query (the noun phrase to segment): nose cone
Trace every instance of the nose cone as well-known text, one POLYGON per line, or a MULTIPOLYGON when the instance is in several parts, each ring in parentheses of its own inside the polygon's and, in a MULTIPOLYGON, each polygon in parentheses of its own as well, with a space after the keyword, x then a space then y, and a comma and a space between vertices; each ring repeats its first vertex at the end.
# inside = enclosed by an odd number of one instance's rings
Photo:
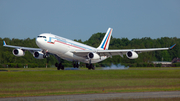
POLYGON ((41 38, 36 38, 36 43, 38 47, 42 48, 43 44, 43 39, 41 38))

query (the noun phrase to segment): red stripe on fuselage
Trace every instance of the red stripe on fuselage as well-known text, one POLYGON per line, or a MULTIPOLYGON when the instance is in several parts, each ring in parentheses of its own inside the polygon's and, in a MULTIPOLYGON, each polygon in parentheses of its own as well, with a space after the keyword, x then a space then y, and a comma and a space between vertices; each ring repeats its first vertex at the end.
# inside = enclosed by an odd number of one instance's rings
POLYGON ((66 43, 56 40, 55 39, 54 43, 50 42, 46 42, 52 44, 53 44, 56 42, 60 43, 73 47, 83 50, 85 50, 85 49, 72 45, 66 43))
POLYGON ((106 49, 106 46, 108 42, 112 29, 111 30, 107 40, 105 45, 104 50, 106 49))

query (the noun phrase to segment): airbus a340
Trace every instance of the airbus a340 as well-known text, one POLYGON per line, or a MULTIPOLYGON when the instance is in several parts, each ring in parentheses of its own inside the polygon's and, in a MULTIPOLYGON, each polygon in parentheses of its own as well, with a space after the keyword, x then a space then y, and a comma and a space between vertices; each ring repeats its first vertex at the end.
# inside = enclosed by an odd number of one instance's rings
POLYGON ((158 48, 138 49, 124 49, 112 50, 108 50, 111 37, 113 29, 111 28, 109 28, 106 33, 100 45, 96 48, 80 43, 55 35, 48 33, 44 33, 39 35, 36 39, 36 43, 39 48, 33 48, 17 46, 7 45, 5 41, 3 41, 3 46, 12 48, 16 48, 11 52, 16 56, 23 56, 25 55, 25 51, 27 51, 31 52, 36 59, 43 59, 49 56, 50 54, 55 55, 59 62, 55 64, 55 65, 59 71, 60 69, 64 70, 64 66, 62 64, 60 60, 60 58, 63 59, 70 61, 72 61, 74 64, 74 68, 78 68, 79 66, 78 62, 81 62, 86 63, 86 67, 89 69, 95 69, 92 63, 96 63, 104 60, 115 55, 120 55, 122 58, 126 53, 126 56, 130 59, 134 59, 138 58, 138 54, 142 52, 155 51, 161 50, 165 50, 172 49, 176 44, 173 45, 173 46, 166 48, 158 48))

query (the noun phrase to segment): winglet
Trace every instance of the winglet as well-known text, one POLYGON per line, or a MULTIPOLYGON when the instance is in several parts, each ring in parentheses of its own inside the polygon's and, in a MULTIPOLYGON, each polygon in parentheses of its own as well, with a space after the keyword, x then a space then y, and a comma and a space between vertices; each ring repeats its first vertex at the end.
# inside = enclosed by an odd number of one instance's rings
POLYGON ((7 45, 6 44, 5 40, 4 42, 3 40, 3 46, 7 45))
POLYGON ((171 49, 172 49, 177 45, 175 44, 170 47, 168 48, 171 49))

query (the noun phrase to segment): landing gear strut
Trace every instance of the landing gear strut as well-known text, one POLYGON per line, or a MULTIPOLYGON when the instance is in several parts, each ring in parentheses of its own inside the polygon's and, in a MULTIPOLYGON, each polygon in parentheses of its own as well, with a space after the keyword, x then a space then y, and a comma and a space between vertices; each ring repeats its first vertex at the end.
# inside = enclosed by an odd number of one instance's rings
POLYGON ((93 64, 86 64, 86 68, 88 68, 89 70, 93 69, 91 70, 95 70, 95 68, 93 64))
POLYGON ((78 62, 73 62, 73 67, 75 68, 79 68, 79 66, 78 62))
POLYGON ((54 56, 58 59, 59 63, 55 63, 55 65, 57 68, 57 70, 61 70, 59 69, 64 70, 64 65, 62 65, 60 57, 59 57, 56 55, 54 56))
POLYGON ((95 70, 95 68, 93 64, 92 65, 91 60, 89 60, 89 64, 86 64, 86 68, 88 68, 89 70, 93 69, 91 70, 95 70))
POLYGON ((57 70, 61 70, 59 69, 64 70, 64 65, 61 64, 63 63, 58 63, 60 64, 56 63, 55 65, 57 68, 57 70))

